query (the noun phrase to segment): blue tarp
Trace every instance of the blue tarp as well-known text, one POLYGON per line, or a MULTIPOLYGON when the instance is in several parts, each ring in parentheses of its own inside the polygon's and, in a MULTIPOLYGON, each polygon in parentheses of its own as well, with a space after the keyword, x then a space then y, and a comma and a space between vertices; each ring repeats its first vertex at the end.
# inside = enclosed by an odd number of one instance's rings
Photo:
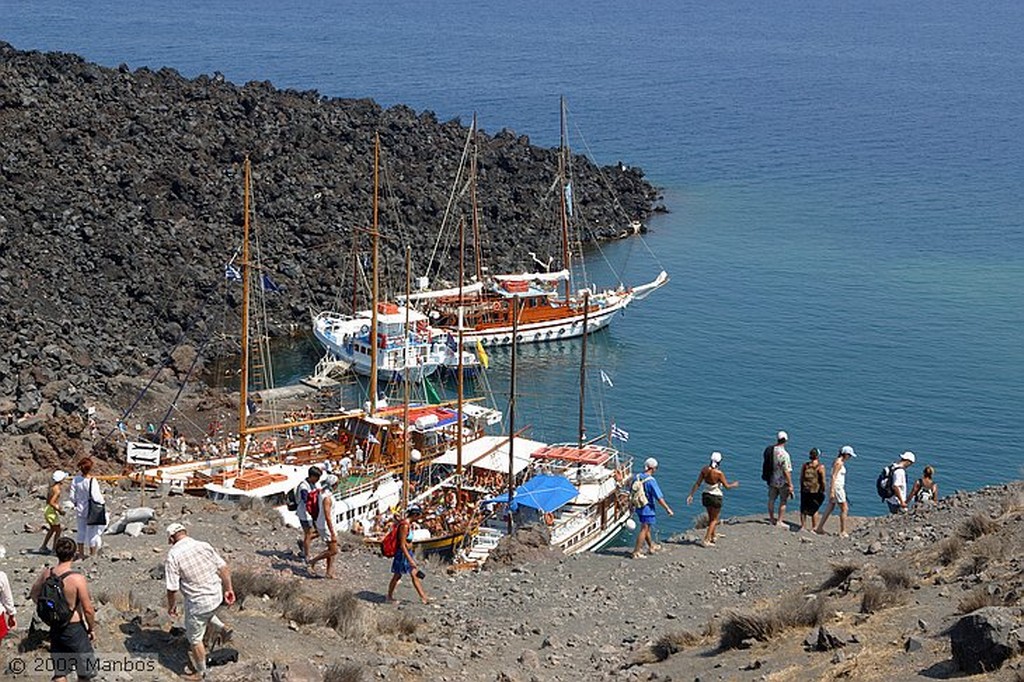
MULTIPOLYGON (((512 512, 520 505, 536 509, 543 513, 553 512, 575 498, 580 492, 566 477, 540 474, 531 478, 525 483, 516 489, 513 497, 512 512)), ((507 503, 508 497, 507 493, 482 501, 486 503, 507 503)))

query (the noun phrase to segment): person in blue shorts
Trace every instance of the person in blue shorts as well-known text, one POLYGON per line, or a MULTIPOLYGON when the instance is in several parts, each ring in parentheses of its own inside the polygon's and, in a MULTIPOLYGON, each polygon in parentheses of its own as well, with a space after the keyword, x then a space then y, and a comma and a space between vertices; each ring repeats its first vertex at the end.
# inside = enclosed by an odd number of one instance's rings
POLYGON ((643 481, 647 504, 637 509, 640 526, 634 549, 631 555, 634 559, 646 557, 641 552, 642 546, 646 543, 649 554, 659 550, 660 546, 653 541, 651 532, 656 520, 656 504, 660 504, 670 517, 674 516, 674 512, 665 501, 661 490, 654 476, 658 466, 657 460, 653 457, 646 459, 644 472, 636 475, 643 481))

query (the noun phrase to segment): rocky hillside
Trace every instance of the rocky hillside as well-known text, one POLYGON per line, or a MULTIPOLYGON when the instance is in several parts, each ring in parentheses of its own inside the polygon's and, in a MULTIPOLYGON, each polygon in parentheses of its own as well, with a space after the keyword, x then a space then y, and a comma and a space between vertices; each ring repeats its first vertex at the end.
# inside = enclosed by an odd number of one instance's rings
MULTIPOLYGON (((166 616, 162 561, 167 546, 163 529, 173 521, 183 522, 194 537, 214 544, 232 566, 239 602, 221 615, 233 629, 238 662, 211 669, 210 682, 290 681, 365 682, 369 680, 479 682, 761 680, 780 682, 815 680, 973 679, 1018 682, 1022 681, 1024 486, 1016 483, 953 496, 904 516, 855 520, 850 537, 821 536, 768 526, 762 518, 728 519, 715 548, 700 547, 698 531, 663 539, 662 550, 642 560, 629 560, 627 547, 568 557, 524 546, 505 554, 507 561, 483 572, 447 572, 445 566, 425 560, 428 605, 421 605, 406 579, 397 588, 398 605, 385 602, 390 562, 351 536, 344 537, 335 581, 309 570, 296 554, 299 531, 282 527, 276 512, 265 507, 224 507, 204 499, 150 494, 146 501, 157 513, 138 536, 107 535, 101 556, 80 563, 99 607, 97 647, 109 661, 146 662, 145 674, 112 673, 108 680, 176 680, 186 665, 181 623, 166 616)), ((41 542, 40 513, 47 471, 5 494, 1 529, 8 554, 4 563, 21 613, 5 654, 28 663, 46 659, 45 637, 27 632, 32 612, 25 596, 41 565, 53 559, 30 553, 41 542)), ((137 491, 108 490, 107 503, 114 517, 139 500, 137 491)))
MULTIPOLYGON (((62 395, 57 410, 77 408, 82 393, 103 394, 103 379, 156 366, 178 342, 222 352, 230 347, 224 332, 237 326, 224 313, 236 309, 238 294, 225 285, 224 269, 239 245, 242 216, 242 161, 247 154, 253 164, 253 198, 263 264, 283 291, 268 300, 276 331, 307 327, 309 309, 324 309, 349 298, 352 230, 371 225, 373 137, 379 132, 382 148, 381 230, 385 234, 384 259, 391 276, 402 272, 401 255, 406 243, 412 246, 415 272, 423 275, 451 195, 468 132, 466 125, 400 106, 384 109, 370 100, 327 99, 316 92, 279 91, 266 81, 235 85, 216 75, 187 80, 171 69, 105 69, 72 55, 22 52, 0 42, 0 345, 0 409, 32 414, 42 403, 44 389, 62 395)), ((479 136, 478 189, 482 253, 492 269, 529 268, 531 250, 543 257, 560 253, 555 230, 557 150, 533 147, 527 138, 505 130, 479 136)), ((615 238, 631 218, 644 218, 657 208, 658 194, 637 168, 597 166, 574 157, 575 203, 589 240, 615 238)), ((428 275, 451 278, 453 241, 446 242, 428 275)), ((454 226, 470 209, 464 176, 448 219, 454 226)))

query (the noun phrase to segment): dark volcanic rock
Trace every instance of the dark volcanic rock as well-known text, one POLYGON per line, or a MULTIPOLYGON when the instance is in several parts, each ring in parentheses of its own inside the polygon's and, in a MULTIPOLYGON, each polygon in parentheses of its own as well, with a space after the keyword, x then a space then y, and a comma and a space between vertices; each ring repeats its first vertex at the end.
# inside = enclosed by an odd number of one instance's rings
MULTIPOLYGON (((0 42, 0 339, 6 351, 0 362, 0 397, 22 412, 35 412, 44 400, 39 388, 59 379, 68 381, 65 393, 52 399, 61 411, 82 406, 78 391, 99 392, 104 379, 167 365, 181 378, 192 370, 192 351, 167 354, 180 342, 207 355, 232 350, 222 331, 237 327, 238 291, 225 284, 224 272, 242 237, 242 161, 247 154, 253 163, 254 211, 260 234, 261 262, 283 291, 268 298, 271 328, 281 333, 308 328, 309 313, 350 299, 352 232, 371 223, 373 137, 380 133, 384 184, 380 209, 385 271, 398 280, 404 245, 412 245, 415 274, 451 280, 455 239, 444 244, 426 272, 468 133, 465 126, 401 106, 384 109, 370 100, 328 99, 315 92, 278 91, 265 81, 236 85, 217 77, 184 78, 172 69, 106 69, 69 54, 22 52, 0 42)), ((529 251, 558 260, 557 191, 551 190, 558 152, 531 146, 527 138, 505 130, 479 136, 478 177, 480 248, 492 271, 530 267, 529 251)), ((587 241, 616 238, 632 218, 646 218, 660 198, 639 169, 621 165, 602 169, 579 156, 573 159, 575 204, 587 241)), ((458 196, 448 222, 455 224, 469 212, 468 192, 458 196)))
POLYGON ((1003 607, 984 607, 960 618, 949 630, 953 659, 959 669, 969 673, 980 673, 996 670, 1009 658, 1022 651, 1022 637, 1020 630, 1022 623, 1020 609, 1003 607))

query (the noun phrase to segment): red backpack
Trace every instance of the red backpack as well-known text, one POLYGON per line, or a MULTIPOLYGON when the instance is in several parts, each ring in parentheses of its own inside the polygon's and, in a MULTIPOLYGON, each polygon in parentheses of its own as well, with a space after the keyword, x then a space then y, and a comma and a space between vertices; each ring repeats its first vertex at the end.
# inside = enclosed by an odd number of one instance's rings
POLYGON ((319 515, 319 509, 321 488, 314 488, 307 493, 305 504, 306 511, 312 520, 316 520, 319 515))
POLYGON ((391 526, 382 540, 381 545, 382 556, 391 558, 396 555, 398 547, 398 534, 400 523, 395 521, 391 526))

